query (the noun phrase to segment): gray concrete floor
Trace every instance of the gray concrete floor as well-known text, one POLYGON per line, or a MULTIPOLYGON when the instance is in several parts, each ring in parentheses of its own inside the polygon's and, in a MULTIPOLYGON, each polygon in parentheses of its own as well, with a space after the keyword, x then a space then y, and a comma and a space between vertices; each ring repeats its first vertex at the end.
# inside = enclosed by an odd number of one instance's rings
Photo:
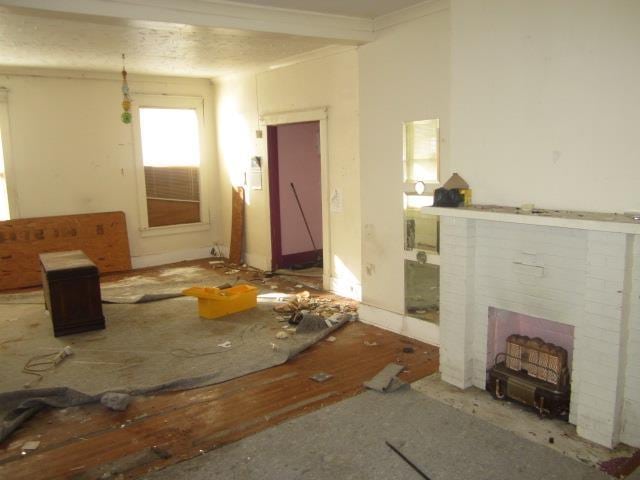
POLYGON ((420 479, 419 475, 386 446, 385 441, 391 442, 424 471, 432 480, 449 479, 497 480, 504 479, 586 480, 607 479, 606 475, 587 465, 493 425, 477 417, 446 405, 414 390, 406 390, 388 394, 369 392, 282 424, 237 442, 147 476, 145 480, 206 479, 386 479, 420 479))

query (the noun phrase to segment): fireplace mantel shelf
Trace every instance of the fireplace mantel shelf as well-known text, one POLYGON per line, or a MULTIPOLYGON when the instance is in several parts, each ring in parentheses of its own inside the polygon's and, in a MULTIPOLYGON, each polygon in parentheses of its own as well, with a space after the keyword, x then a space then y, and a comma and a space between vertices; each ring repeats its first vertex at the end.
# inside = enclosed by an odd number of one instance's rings
POLYGON ((587 212, 533 209, 535 213, 524 213, 520 209, 512 207, 489 205, 473 205, 475 206, 454 208, 448 207, 422 207, 421 214, 434 215, 492 221, 566 228, 621 233, 640 234, 640 221, 636 221, 630 216, 612 213, 587 212))

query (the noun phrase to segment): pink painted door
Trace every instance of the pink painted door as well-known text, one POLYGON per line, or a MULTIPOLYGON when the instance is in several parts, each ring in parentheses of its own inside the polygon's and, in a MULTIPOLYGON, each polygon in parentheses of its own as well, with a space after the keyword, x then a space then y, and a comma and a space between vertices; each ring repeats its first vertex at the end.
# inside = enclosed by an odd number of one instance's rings
POLYGON ((309 122, 281 125, 268 128, 270 187, 273 263, 275 268, 285 268, 297 265, 312 265, 322 258, 322 216, 319 133, 319 122, 309 122))

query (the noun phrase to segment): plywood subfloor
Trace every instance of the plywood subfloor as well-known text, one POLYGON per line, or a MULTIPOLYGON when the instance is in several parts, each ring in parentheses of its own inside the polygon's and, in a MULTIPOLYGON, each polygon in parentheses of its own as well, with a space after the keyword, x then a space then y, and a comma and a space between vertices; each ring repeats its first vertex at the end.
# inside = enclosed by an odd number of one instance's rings
POLYGON ((286 364, 210 387, 135 399, 126 412, 111 412, 99 405, 47 411, 38 415, 0 447, 0 478, 21 479, 95 479, 113 471, 113 478, 134 478, 235 441, 276 424, 360 393, 364 381, 372 377, 389 362, 401 362, 407 369, 399 376, 407 381, 414 381, 438 370, 438 352, 436 348, 356 321, 337 332, 335 342, 321 342, 286 364), (41 441, 38 450, 24 455, 20 454, 22 445, 29 440, 41 441), (321 371, 331 374, 333 378, 323 383, 315 383, 308 377, 321 371), (403 346, 414 346, 414 353, 403 353, 403 346))

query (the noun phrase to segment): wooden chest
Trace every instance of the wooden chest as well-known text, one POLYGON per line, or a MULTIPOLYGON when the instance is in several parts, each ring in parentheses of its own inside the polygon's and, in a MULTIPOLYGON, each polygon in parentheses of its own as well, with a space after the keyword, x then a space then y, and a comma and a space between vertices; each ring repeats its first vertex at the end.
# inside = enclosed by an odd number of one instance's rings
POLYGON ((52 318, 54 333, 55 337, 59 336, 106 328, 102 309, 98 269, 92 261, 80 250, 46 253, 40 254, 40 260, 44 298, 46 307, 52 318))

